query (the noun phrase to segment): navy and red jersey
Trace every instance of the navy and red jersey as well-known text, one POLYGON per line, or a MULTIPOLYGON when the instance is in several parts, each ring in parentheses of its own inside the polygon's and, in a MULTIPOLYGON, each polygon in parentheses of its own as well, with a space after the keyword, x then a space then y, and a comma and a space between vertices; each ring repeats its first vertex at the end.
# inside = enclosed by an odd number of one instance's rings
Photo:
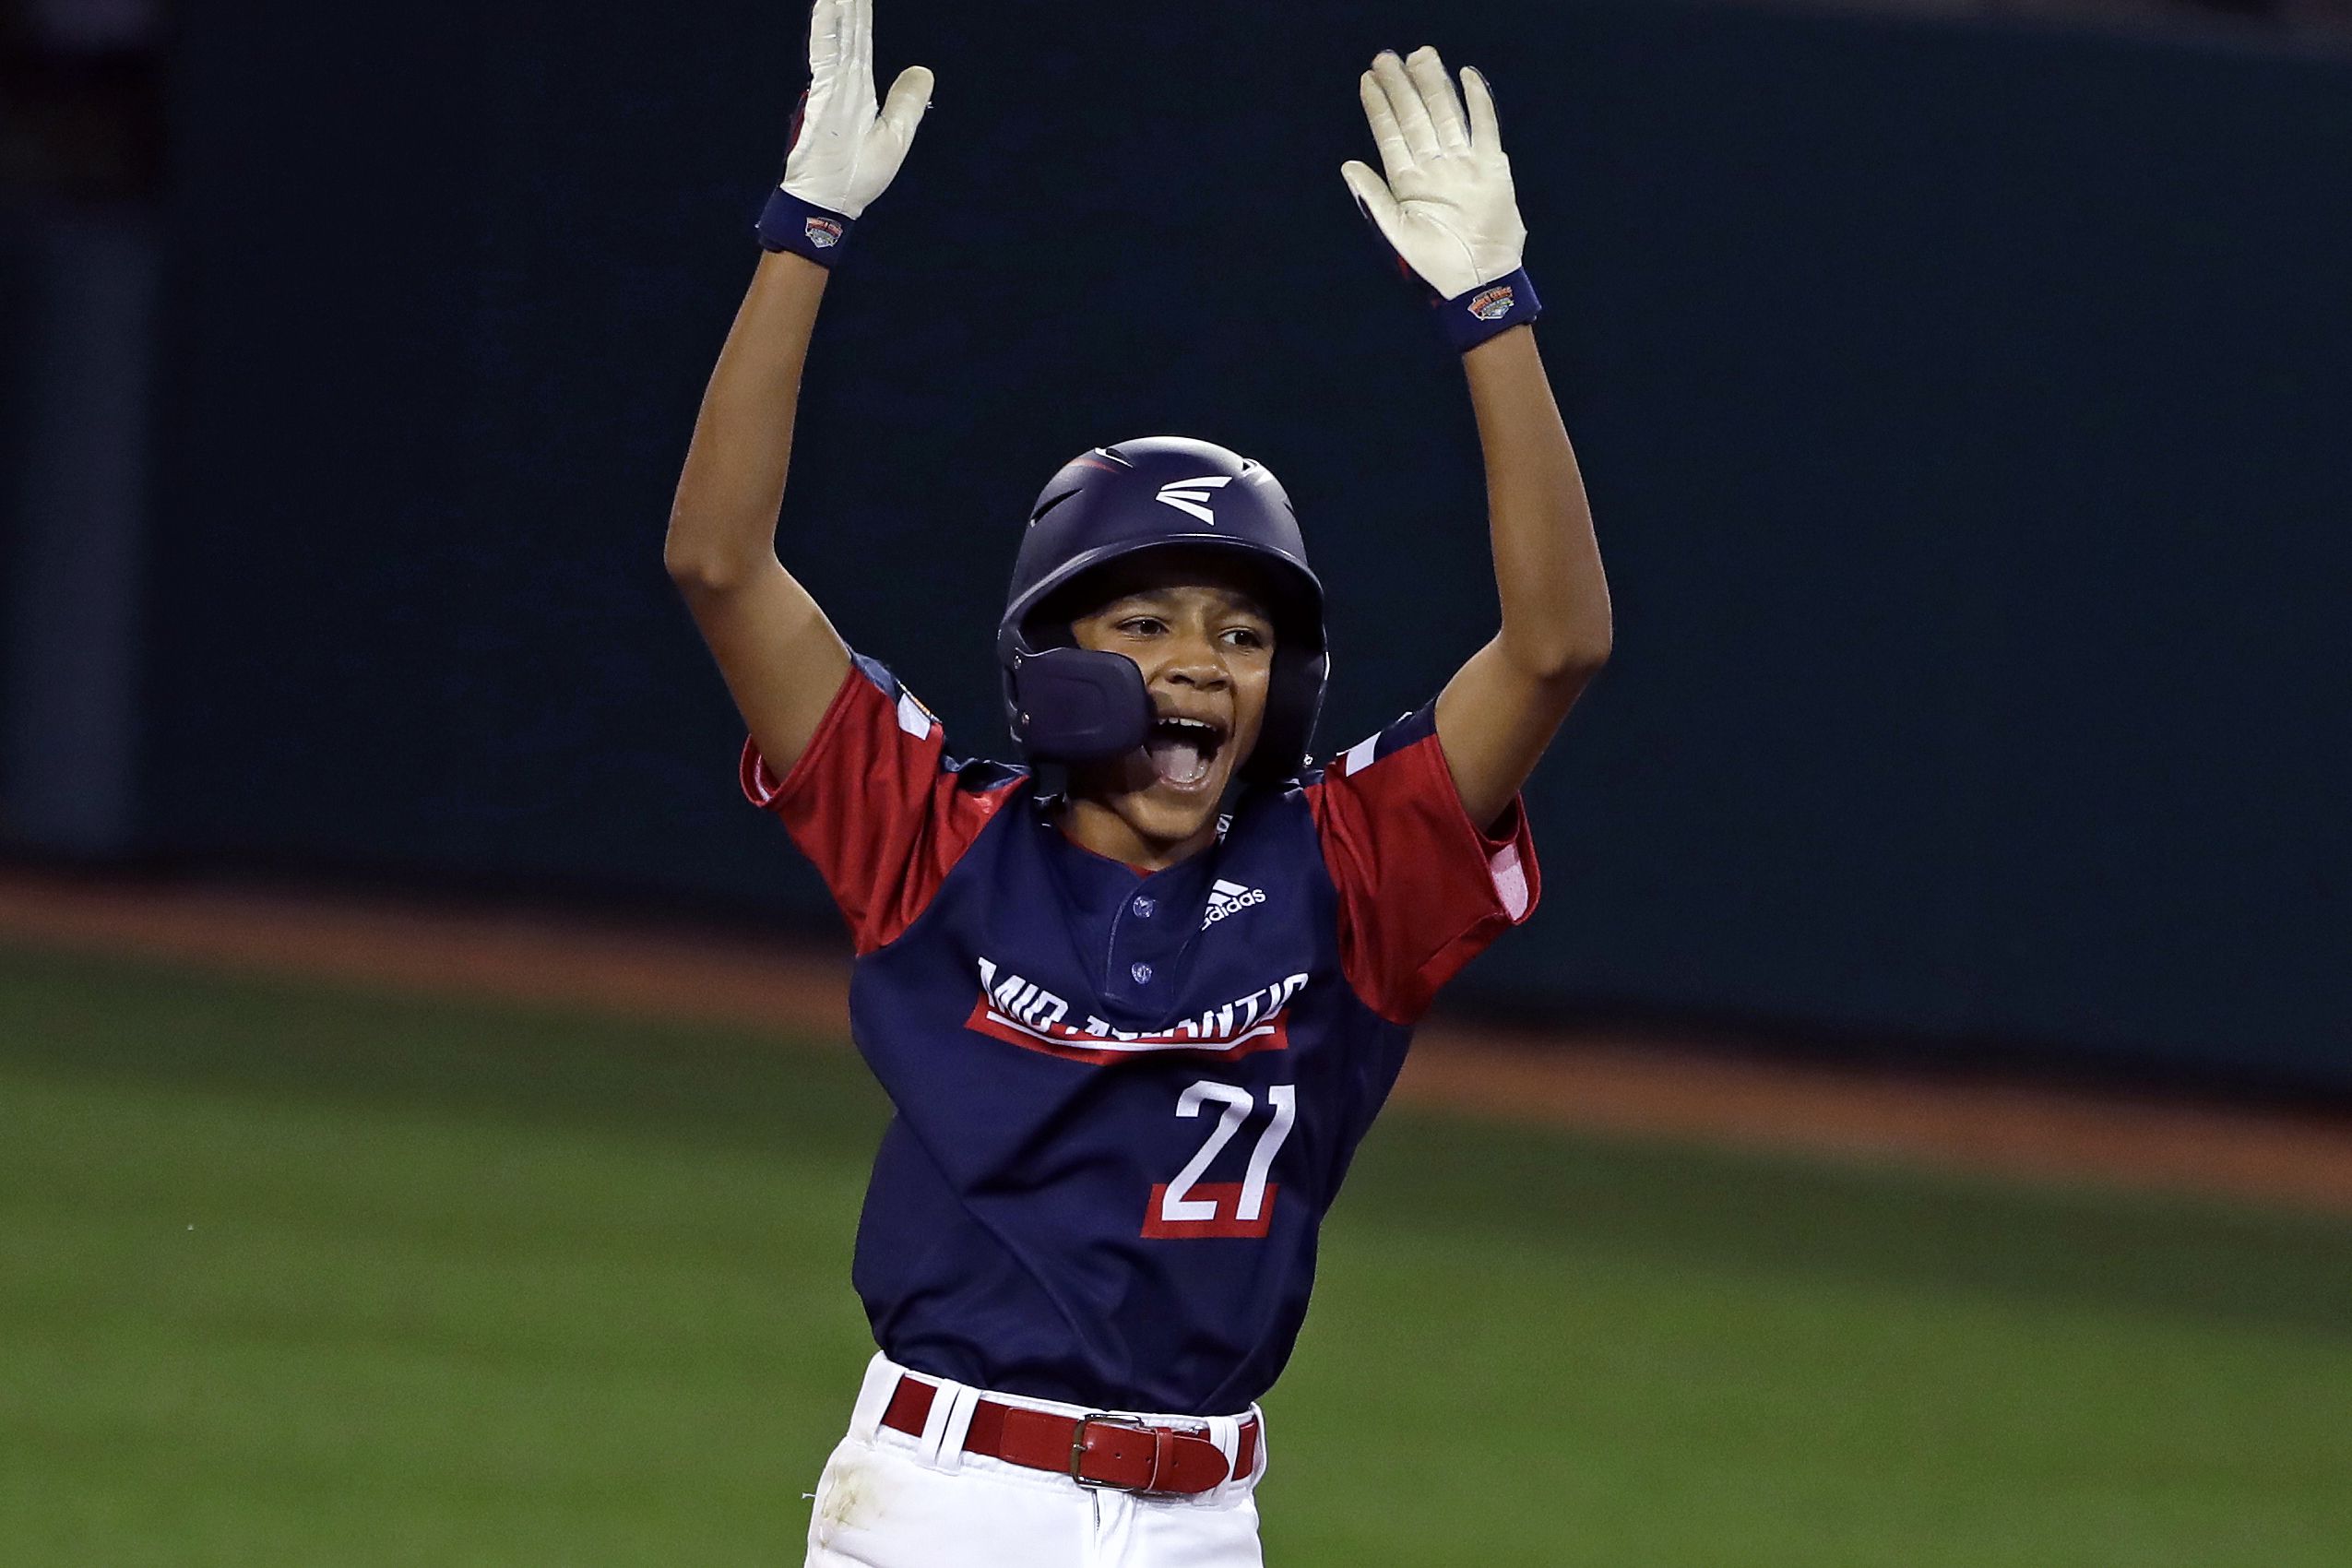
POLYGON ((1102 1408, 1207 1415, 1239 1411, 1267 1390, 1289 1355, 1309 1301, 1320 1224, 1402 1064, 1411 1028, 1441 986, 1538 897, 1538 862, 1517 804, 1492 837, 1468 821, 1446 768, 1429 705, 1299 780, 1244 792, 1214 846, 1175 866, 1146 873, 1072 843, 1026 770, 947 757, 941 724, 881 666, 859 657, 800 761, 778 781, 747 744, 741 772, 746 795, 779 818, 827 882, 856 944, 849 1016, 855 1042, 892 1101, 859 1229, 852 1275, 881 1349, 900 1364, 973 1385, 1102 1408))

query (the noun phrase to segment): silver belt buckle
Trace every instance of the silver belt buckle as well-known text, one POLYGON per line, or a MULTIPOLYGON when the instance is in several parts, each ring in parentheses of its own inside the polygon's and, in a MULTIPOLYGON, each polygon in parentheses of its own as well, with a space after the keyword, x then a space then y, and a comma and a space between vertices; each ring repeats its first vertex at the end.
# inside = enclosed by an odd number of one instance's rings
POLYGON ((1132 1418, 1119 1417, 1104 1412, 1091 1412, 1077 1419, 1073 1436, 1069 1475, 1080 1487, 1094 1490, 1134 1491, 1114 1481, 1088 1479, 1082 1472, 1087 1430, 1090 1425, 1100 1424, 1140 1432, 1152 1431, 1148 1424, 1132 1418))

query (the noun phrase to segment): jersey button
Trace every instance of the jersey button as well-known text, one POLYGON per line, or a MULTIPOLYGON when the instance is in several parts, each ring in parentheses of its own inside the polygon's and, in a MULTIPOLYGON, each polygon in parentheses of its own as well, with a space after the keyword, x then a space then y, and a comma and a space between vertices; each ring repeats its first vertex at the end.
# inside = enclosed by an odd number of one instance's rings
POLYGON ((1131 966, 1131 974, 1135 983, 1139 985, 1148 984, 1152 978, 1154 971, 1151 965, 1142 962, 1137 962, 1131 966))
POLYGON ((1138 896, 1134 899, 1132 907, 1134 912, 1138 918, 1148 919, 1155 915, 1157 906, 1155 897, 1147 896, 1138 896))

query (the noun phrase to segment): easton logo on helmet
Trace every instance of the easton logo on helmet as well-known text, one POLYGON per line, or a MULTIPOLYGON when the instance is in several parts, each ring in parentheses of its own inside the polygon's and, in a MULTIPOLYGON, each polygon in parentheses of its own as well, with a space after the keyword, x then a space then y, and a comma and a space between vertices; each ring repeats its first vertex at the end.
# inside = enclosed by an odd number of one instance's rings
POLYGON ((838 244, 843 232, 843 225, 837 220, 817 217, 810 217, 805 220, 804 232, 809 243, 820 248, 829 248, 838 244))
POLYGON ((1480 320, 1491 321, 1500 319, 1513 309, 1515 303, 1512 288, 1506 285, 1489 289, 1473 297, 1468 303, 1469 311, 1480 320))
POLYGON ((1232 482, 1232 475, 1210 475, 1198 478, 1168 482, 1160 487, 1155 498, 1160 503, 1187 513, 1213 525, 1217 520, 1207 504, 1210 491, 1223 487, 1232 482))

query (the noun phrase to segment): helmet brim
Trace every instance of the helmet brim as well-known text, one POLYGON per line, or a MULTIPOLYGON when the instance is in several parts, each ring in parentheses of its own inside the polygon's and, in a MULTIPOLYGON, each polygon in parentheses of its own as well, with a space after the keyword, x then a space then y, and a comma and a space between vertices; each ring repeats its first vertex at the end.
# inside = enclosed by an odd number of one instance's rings
POLYGON ((1127 572, 1147 572, 1156 560, 1198 555, 1218 558, 1238 567, 1275 623, 1277 647, 1319 654, 1324 647, 1323 593, 1320 580, 1303 564, 1258 543, 1206 532, 1170 535, 1148 542, 1116 544, 1080 553, 1030 589, 1013 608, 1012 619, 1031 648, 1067 643, 1071 623, 1117 595, 1127 572))

